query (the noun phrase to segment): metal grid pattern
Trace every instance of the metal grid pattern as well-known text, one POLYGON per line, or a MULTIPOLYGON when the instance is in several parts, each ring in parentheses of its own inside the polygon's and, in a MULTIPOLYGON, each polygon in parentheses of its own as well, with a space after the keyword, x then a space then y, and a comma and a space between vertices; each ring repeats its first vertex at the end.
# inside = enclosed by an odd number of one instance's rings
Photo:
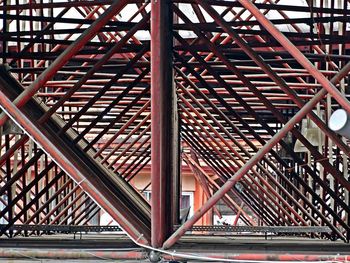
POLYGON ((1 167, 0 198, 1 205, 0 217, 8 223, 0 231, 0 235, 13 236, 12 226, 16 224, 55 225, 88 225, 102 207, 115 219, 134 241, 155 247, 171 248, 208 210, 222 216, 215 205, 221 199, 247 227, 302 227, 327 228, 326 238, 350 241, 349 196, 350 185, 348 171, 350 147, 347 139, 340 137, 328 128, 327 121, 335 109, 342 108, 350 112, 349 93, 349 28, 350 4, 349 0, 303 1, 296 7, 281 0, 231 1, 206 0, 146 1, 117 0, 83 1, 40 1, 2 0, 1 5, 1 57, 3 66, 0 82, 1 167), (181 166, 189 168, 204 191, 207 201, 187 222, 178 228, 181 166), (152 201, 150 205, 130 182, 151 168, 152 201))

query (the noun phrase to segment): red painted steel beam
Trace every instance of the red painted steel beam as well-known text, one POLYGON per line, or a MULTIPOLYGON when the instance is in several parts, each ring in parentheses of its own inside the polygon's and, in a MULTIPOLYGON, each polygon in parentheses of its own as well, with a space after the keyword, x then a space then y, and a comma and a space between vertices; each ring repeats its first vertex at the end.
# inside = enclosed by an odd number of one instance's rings
POLYGON ((87 201, 87 200, 91 200, 85 193, 83 200, 76 206, 75 207, 70 213, 63 218, 61 218, 59 225, 64 225, 68 224, 68 219, 70 218, 73 219, 69 222, 72 224, 74 223, 75 219, 77 216, 76 214, 87 201))
MULTIPOLYGON (((113 159, 112 160, 108 165, 109 168, 113 166, 120 158, 125 157, 123 154, 126 154, 127 151, 142 138, 143 140, 144 138, 143 135, 145 135, 150 129, 150 125, 148 125, 147 128, 144 129, 137 138, 133 139, 133 140, 122 152, 118 152, 118 156, 113 159)), ((129 140, 131 136, 135 136, 140 129, 141 131, 140 127, 145 124, 150 116, 148 114, 147 119, 145 119, 139 124, 126 136, 127 138, 128 139, 124 138, 122 142, 115 147, 111 152, 115 153, 120 148, 129 140)), ((141 141, 141 144, 145 143, 145 140, 141 141)))
MULTIPOLYGON (((290 95, 296 103, 300 106, 304 104, 296 94, 288 92, 290 90, 283 80, 277 76, 265 62, 258 56, 255 53, 245 42, 240 40, 238 36, 232 31, 220 17, 218 13, 212 8, 206 5, 204 5, 208 13, 222 26, 227 30, 228 34, 234 38, 236 42, 241 42, 240 46, 244 50, 256 61, 258 65, 261 65, 262 69, 274 79, 278 85, 290 95)), ((207 41, 206 42, 217 56, 225 63, 227 67, 231 70, 252 90, 268 109, 270 109, 280 122, 285 123, 285 118, 276 109, 266 97, 262 96, 252 83, 232 64, 228 60, 220 51, 216 50, 214 46, 205 38, 205 36, 197 32, 198 30, 194 31, 203 39, 207 41)), ((346 145, 331 131, 326 126, 313 112, 310 112, 312 119, 320 128, 326 132, 326 134, 345 147, 341 148, 347 153, 348 146, 346 145)), ((323 157, 301 134, 297 129, 293 129, 292 132, 311 152, 317 160, 323 159, 323 157)), ((325 160, 321 163, 325 168, 328 171, 335 177, 339 179, 345 187, 349 188, 350 184, 340 176, 338 175, 338 171, 325 160)), ((185 22, 190 23, 189 21, 184 18, 185 22)))
MULTIPOLYGON (((263 122, 260 117, 256 115, 256 112, 251 109, 249 105, 243 100, 238 96, 233 93, 237 99, 240 99, 240 103, 245 106, 245 107, 250 114, 256 118, 265 130, 266 129, 272 136, 274 133, 270 127, 263 122)), ((305 166, 305 168, 309 174, 313 176, 314 179, 324 187, 328 187, 323 180, 321 180, 309 166, 305 166)), ((205 64, 204 60, 190 47, 187 48, 191 51, 191 54, 204 64, 205 64)), ((207 65, 207 69, 211 74, 215 75, 219 81, 222 77, 214 71, 207 65)), ((335 218, 338 218, 338 222, 345 227, 347 227, 345 223, 340 219, 338 215, 331 210, 332 214, 335 218)), ((334 199, 338 199, 340 203, 344 203, 330 188, 329 191, 334 199)), ((228 103, 221 97, 216 97, 225 107, 229 108, 230 106, 224 104, 228 103)), ((297 157, 293 151, 289 153, 299 162, 305 163, 297 157)), ((225 82, 221 80, 220 84, 224 86, 228 89, 232 88, 225 82)), ((184 40, 177 35, 174 35, 186 46, 187 44, 184 40)), ((254 135, 255 131, 250 128, 250 126, 246 126, 250 133, 254 135)), ((314 191, 310 188, 308 188, 309 193, 314 195, 314 191)), ((278 160, 281 158, 272 151, 276 159, 278 160)), ((258 140, 264 144, 266 142, 261 138, 258 140)), ((348 184, 346 181, 340 177, 346 186, 348 184)), ((282 139, 280 142, 281 145, 286 145, 282 139)), ((207 86, 208 89, 211 89, 211 86, 207 86)), ((235 115, 239 118, 241 116, 235 115)), ((196 78, 199 78, 198 74, 196 78)), ((281 163, 284 163, 283 159, 281 163)), ((316 194, 316 198, 320 198, 317 196, 316 194)), ((324 202, 321 199, 320 202, 324 202)), ((254 136, 259 139, 259 137, 254 136)), ((211 7, 206 7, 209 8, 211 7)))
MULTIPOLYGON (((35 164, 35 162, 43 155, 43 151, 39 151, 27 162, 15 173, 10 176, 12 177, 8 179, 5 184, 4 183, 0 189, 0 196, 4 194, 4 192, 14 184, 15 184, 17 180, 19 180, 22 175, 26 172, 28 168, 35 164)), ((10 159, 7 160, 10 161, 10 159)))
MULTIPOLYGON (((192 171, 196 179, 201 186, 207 198, 210 198, 211 194, 207 181, 207 180, 203 172, 205 171, 199 169, 190 162, 191 161, 185 158, 187 157, 186 153, 183 153, 184 159, 185 160, 192 171)), ((200 168, 200 164, 197 156, 195 152, 191 149, 191 153, 190 154, 193 161, 197 163, 200 168)), ((212 208, 219 218, 222 218, 222 216, 220 212, 217 207, 212 208)))
MULTIPOLYGON (((99 59, 97 63, 93 65, 93 67, 89 70, 86 73, 79 81, 75 83, 73 87, 68 90, 49 110, 45 115, 42 121, 43 121, 53 114, 56 110, 64 104, 64 102, 68 100, 77 90, 81 88, 83 84, 87 82, 91 78, 92 78, 97 71, 117 52, 129 41, 130 37, 134 34, 149 20, 149 16, 148 16, 142 20, 137 24, 129 31, 110 49, 108 51, 103 57, 99 59)), ((109 80, 106 85, 108 89, 114 83, 123 75, 118 73, 109 80)), ((141 56, 143 55, 143 51, 140 55, 141 56)), ((139 59, 135 59, 134 63, 135 62, 139 59)), ((131 67, 133 65, 127 65, 131 67)), ((125 71, 128 69, 126 67, 125 71)))
MULTIPOLYGON (((313 194, 313 190, 300 178, 295 174, 295 177, 304 188, 308 192, 314 196, 322 205, 326 209, 330 212, 332 212, 326 202, 317 195, 313 194)), ((298 195, 304 200, 305 204, 307 204, 312 208, 313 212, 322 218, 332 229, 336 230, 332 224, 329 225, 329 223, 322 213, 312 205, 309 201, 302 193, 298 195)), ((331 191, 327 185, 313 172, 309 166, 305 166, 310 174, 317 183, 320 183, 323 188, 329 189, 326 191, 331 191)), ((187 63, 183 61, 181 57, 177 56, 178 59, 183 62, 183 63, 190 72, 203 82, 203 85, 206 86, 201 78, 201 76, 194 71, 187 63)), ((236 129, 226 115, 221 114, 219 110, 214 111, 221 115, 235 131, 236 133, 241 134, 240 130, 236 129)), ((297 192, 299 193, 299 190, 295 189, 295 186, 284 175, 280 173, 279 176, 283 178, 285 182, 297 192)), ((346 66, 342 72, 333 79, 335 83, 345 75, 347 71, 346 66)), ((286 167, 288 168, 282 159, 273 151, 271 151, 274 157, 286 167)), ((213 93, 217 100, 221 102, 223 105, 227 102, 221 98, 217 96, 213 93)), ((263 139, 256 135, 255 134, 256 139, 263 144, 266 142, 263 139)), ((249 140, 245 142, 253 148, 257 152, 257 149, 249 140)), ((203 98, 209 106, 213 103, 204 96, 203 98)), ((191 85, 200 95, 201 93, 196 87, 193 83, 191 85)), ((250 133, 254 135, 254 130, 250 130, 250 126, 246 126, 250 133)), ((345 227, 347 225, 342 221, 337 221, 345 227)), ((334 198, 339 200, 339 202, 343 202, 338 197, 333 195, 334 198)), ((333 211, 332 216, 334 217, 338 217, 333 211)), ((225 106, 231 113, 231 109, 226 105, 225 106)), ((196 53, 191 53, 195 56, 196 53)), ((299 159, 302 163, 303 164, 305 163, 299 159)), ((278 169, 273 169, 276 170, 278 173, 278 169)), ((180 70, 178 74, 181 74, 180 70)), ((241 137, 245 139, 245 136, 241 137)), ((239 115, 236 116, 239 118, 239 115)))
POLYGON ((19 211, 15 216, 12 221, 9 221, 8 224, 4 225, 6 226, 0 230, 0 235, 4 234, 16 221, 20 219, 22 215, 26 213, 26 211, 27 211, 32 208, 33 205, 45 194, 58 180, 64 176, 64 172, 62 171, 55 175, 55 176, 50 182, 46 184, 44 188, 39 192, 26 204, 25 205, 22 210, 19 211))
POLYGON ((63 185, 62 185, 57 189, 55 189, 55 191, 40 207, 40 208, 35 211, 29 218, 25 220, 24 224, 29 224, 34 221, 34 219, 40 215, 42 213, 44 213, 44 210, 49 211, 49 205, 54 203, 53 202, 56 200, 58 200, 57 198, 61 193, 64 194, 64 192, 70 185, 74 183, 72 179, 67 179, 69 180, 65 181, 63 185))
POLYGON ((122 168, 125 163, 133 156, 148 142, 151 137, 150 135, 144 138, 144 137, 149 130, 151 125, 149 125, 136 137, 134 142, 129 144, 119 155, 124 157, 124 160, 117 164, 115 168, 114 166, 113 172, 114 170, 115 172, 122 168), (141 138, 143 139, 135 149, 127 156, 127 151, 131 149, 141 138))
POLYGON ((3 110, 12 117, 15 122, 34 138, 37 143, 60 165, 87 193, 98 203, 114 218, 118 221, 123 228, 134 240, 138 240, 139 243, 148 244, 148 240, 130 223, 128 219, 124 217, 106 197, 92 184, 85 177, 72 162, 74 160, 69 160, 56 146, 52 144, 48 138, 18 109, 14 103, 10 101, 4 93, 0 91, 0 103, 3 110))
MULTIPOLYGON (((188 230, 193 226, 193 224, 218 202, 244 175, 248 173, 250 169, 260 161, 264 156, 267 153, 280 141, 283 139, 286 134, 310 112, 321 99, 323 99, 328 90, 324 89, 316 93, 315 97, 305 104, 305 106, 299 111, 284 125, 282 129, 277 132, 262 148, 232 176, 202 207, 201 209, 197 211, 189 220, 178 229, 175 232, 164 244, 162 247, 166 249, 171 247, 188 230)), ((334 83, 336 83, 345 76, 347 75, 350 70, 350 62, 331 80, 334 83)), ((341 232, 339 236, 342 236, 341 232)))
POLYGON ((152 246, 159 248, 171 233, 174 225, 178 220, 179 203, 178 205, 179 189, 178 149, 177 126, 175 119, 175 95, 172 64, 172 18, 171 1, 165 0, 163 1, 152 1, 151 6, 151 118, 152 122, 151 131, 152 136, 151 143, 151 183, 152 187, 151 214, 151 232, 152 246))
MULTIPOLYGON (((97 136, 89 143, 89 145, 84 148, 84 150, 88 150, 90 148, 100 140, 104 134, 105 134, 119 121, 126 115, 126 113, 130 112, 133 107, 148 93, 150 89, 148 85, 147 87, 145 87, 143 91, 138 94, 131 102, 127 104, 125 108, 120 112, 116 118, 109 122, 107 126, 103 128, 103 130, 99 132, 97 136)), ((128 87, 113 101, 110 105, 117 105, 123 99, 124 91, 125 91, 126 94, 131 90, 133 86, 132 85, 128 87)), ((81 138, 81 132, 76 139, 78 142, 81 138)), ((93 128, 89 126, 88 128, 93 128)), ((108 107, 103 109, 107 109, 109 106, 108 107)))
MULTIPOLYGON (((45 176, 54 165, 54 164, 52 161, 40 174, 36 175, 36 177, 27 185, 26 185, 22 188, 20 193, 19 193, 14 197, 12 201, 14 206, 23 196, 29 193, 34 185, 45 176)), ((0 218, 4 216, 7 211, 8 211, 9 207, 5 207, 1 212, 0 210, 0 218)))
MULTIPOLYGON (((117 133, 116 133, 110 138, 108 140, 97 152, 94 156, 95 157, 96 157, 102 154, 102 153, 107 147, 111 145, 113 141, 117 139, 117 137, 121 135, 136 119, 139 116, 149 107, 150 103, 150 101, 143 105, 141 109, 137 111, 135 115, 132 118, 127 121, 127 123, 120 128, 117 133)), ((102 163, 106 162, 119 148, 119 144, 117 148, 116 146, 108 155, 103 158, 102 163)), ((126 142, 129 138, 135 132, 131 132, 127 137, 127 139, 123 139, 123 142, 126 142)), ((144 118, 145 122, 149 119, 148 115, 144 118)), ((140 126, 144 124, 143 120, 139 125, 141 125, 140 126)))
POLYGON ((150 154, 151 145, 149 144, 148 146, 144 148, 140 154, 139 153, 137 162, 130 163, 124 170, 123 172, 123 176, 126 180, 128 182, 134 178, 138 173, 139 172, 144 169, 146 165, 150 162, 151 159, 150 154))
MULTIPOLYGON (((199 161, 194 159, 190 156, 183 152, 184 158, 189 166, 190 166, 191 170, 195 173, 195 172, 199 174, 203 177, 203 187, 207 187, 207 185, 210 181, 210 185, 215 189, 215 188, 219 189, 220 188, 217 184, 202 168, 199 163, 199 161), (206 182, 208 179, 208 183, 206 182)), ((238 211, 236 212, 240 214, 242 213, 246 220, 252 225, 256 225, 256 224, 241 207, 237 205, 235 201, 231 199, 230 200, 224 199, 224 202, 229 206, 233 208, 234 206, 234 211, 238 211), (232 202, 230 203, 227 202, 232 202)), ((217 213, 220 218, 221 214, 219 210, 215 213, 217 213)), ((211 196, 210 191, 207 196, 208 198, 211 196)))
MULTIPOLYGON (((51 219, 50 218, 62 205, 64 210, 65 209, 67 208, 63 206, 66 201, 80 188, 79 185, 75 185, 73 189, 61 199, 53 209, 51 209, 49 213, 45 215, 45 217, 40 220, 39 224, 44 224, 47 219, 51 219)), ((56 217, 49 223, 51 224, 55 223, 57 221, 57 217, 56 217)), ((79 193, 82 194, 83 192, 79 193)), ((61 213, 63 211, 62 209, 61 213)), ((75 202, 70 202, 73 203, 75 202)), ((76 198, 78 198, 77 196, 76 198)))
MULTIPOLYGON (((16 98, 14 102, 18 107, 22 107, 38 90, 44 86, 46 82, 52 78, 61 67, 65 65, 68 60, 72 57, 91 39, 92 39, 107 22, 128 3, 128 0, 116 0, 91 26, 79 36, 77 40, 76 40, 59 55, 32 83, 29 87, 28 87, 16 98)), ((4 124, 7 119, 6 115, 3 112, 0 116, 0 127, 4 124)))
MULTIPOLYGON (((127 66, 117 73, 114 77, 110 79, 110 81, 99 90, 97 94, 95 94, 93 98, 88 101, 72 118, 68 121, 60 131, 59 134, 64 132, 70 128, 74 123, 78 121, 80 117, 90 109, 100 98, 114 83, 118 81, 118 79, 130 69, 134 63, 138 61, 142 55, 146 52, 146 48, 144 48, 139 52, 128 62, 127 66)), ((87 132, 83 131, 79 135, 75 140, 76 141, 80 140, 87 132)))
MULTIPOLYGON (((268 64, 259 56, 256 53, 246 42, 242 40, 238 34, 233 30, 228 25, 213 8, 203 2, 202 3, 203 7, 224 30, 229 34, 248 56, 252 58, 256 63, 289 97, 301 108, 304 104, 300 97, 294 92, 280 76, 276 74, 268 64)), ((232 63, 211 43, 204 36, 197 28, 193 28, 193 24, 185 17, 183 13, 178 14, 192 27, 198 36, 205 41, 210 48, 221 60, 228 68, 233 71, 246 86, 256 94, 258 91, 253 84, 246 76, 242 74, 238 68, 232 63)), ((314 112, 310 112, 310 117, 320 128, 328 136, 345 152, 349 152, 349 147, 340 140, 314 112)), ((316 157, 316 159, 322 159, 320 154, 310 145, 306 145, 316 157)), ((266 102, 272 106, 267 97, 263 98, 258 96, 259 100, 266 104, 266 102)), ((283 118, 280 113, 279 121, 284 123, 283 118)), ((278 115, 277 111, 271 109, 273 113, 278 115)), ((175 8, 175 12, 179 13, 181 11, 175 8)), ((300 135, 297 131, 292 131, 295 132, 300 135)), ((333 174, 336 172, 331 170, 333 174)), ((329 165, 325 167, 328 169, 329 165)), ((305 143, 305 140, 301 142, 305 143)))
MULTIPOLYGON (((98 115, 88 126, 81 134, 87 133, 91 133, 92 128, 95 127, 98 122, 98 121, 102 120, 105 115, 112 110, 114 106, 118 105, 121 100, 122 100, 124 96, 126 96, 131 93, 130 91, 136 86, 149 71, 150 70, 146 69, 130 84, 125 88, 123 90, 113 101, 113 102, 103 109, 103 111, 98 113, 98 115)), ((118 117, 116 121, 120 121, 120 119, 123 115, 124 110, 118 117)), ((98 152, 94 155, 95 159, 100 153, 101 155, 102 151, 96 151, 98 152)), ((109 140, 105 143, 107 144, 111 144, 113 140, 109 140)), ((98 134, 103 134, 108 130, 103 130, 103 131, 98 134)), ((143 90, 136 93, 137 94, 144 92, 144 90, 143 90)), ((92 143, 95 143, 99 140, 97 139, 92 143)), ((100 147, 104 149, 104 146, 100 147)), ((116 133, 119 134, 119 132, 116 133)), ((125 113, 127 112, 126 110, 125 113)))
POLYGON ((346 111, 350 113, 350 103, 340 91, 321 73, 318 70, 302 53, 296 46, 291 43, 289 39, 282 34, 272 22, 267 19, 253 3, 249 0, 239 0, 243 7, 249 10, 260 23, 289 53, 321 84, 323 88, 327 90, 334 98, 346 111))
MULTIPOLYGON (((190 257, 193 255, 188 255, 188 258, 196 259, 200 261, 200 259, 204 261, 211 259, 210 261, 214 261, 220 262, 220 260, 225 260, 225 262, 231 260, 234 262, 252 262, 256 263, 263 262, 319 262, 333 262, 346 263, 350 259, 350 255, 333 255, 311 254, 295 254, 276 253, 278 254, 270 253, 253 253, 255 254, 247 253, 230 253, 232 252, 222 254, 214 252, 208 253, 202 253, 198 252, 200 253, 196 253, 198 257, 190 257)), ((164 259, 173 260, 179 260, 182 258, 186 258, 186 252, 181 256, 181 251, 176 251, 180 254, 172 256, 164 256, 164 259)))
MULTIPOLYGON (((54 218, 50 221, 50 225, 54 224, 57 222, 59 222, 59 224, 62 224, 62 217, 65 216, 70 208, 75 208, 76 204, 85 194, 82 190, 81 192, 77 194, 74 198, 74 200, 70 200, 70 201, 65 203, 68 205, 64 205, 61 209, 62 209, 55 218, 54 218)), ((66 217, 70 218, 68 217, 74 218, 74 215, 71 211, 66 217)), ((44 224, 45 220, 41 220, 41 224, 44 224)), ((90 197, 89 199, 88 197, 87 199, 91 201, 90 197)), ((67 193, 70 194, 71 194, 71 192, 67 193)), ((57 207, 56 205, 55 209, 57 207)), ((73 191, 72 189, 71 191, 73 191)))
MULTIPOLYGON (((296 262, 300 261, 301 262, 348 262, 350 259, 350 255, 340 255, 302 254, 292 254, 280 253, 276 254, 272 253, 257 253, 253 254, 249 253, 227 253, 213 252, 209 253, 205 252, 200 252, 195 255, 180 251, 170 252, 167 254, 163 254, 162 257, 166 260, 172 261, 177 260, 190 259, 202 261, 202 260, 207 261, 210 259, 217 261, 224 260, 247 261, 254 260, 258 263, 259 261, 264 262, 269 261, 274 262, 289 261, 296 262)), ((64 249, 51 250, 41 249, 23 249, 19 250, 6 248, 0 250, 0 258, 19 259, 23 258, 46 259, 52 259, 71 260, 75 259, 86 260, 97 260, 101 259, 118 260, 141 260, 143 261, 147 259, 146 252, 144 251, 98 251, 100 250, 92 251, 87 251, 81 250, 75 251, 64 249)))
POLYGON ((86 260, 90 261, 95 260, 100 261, 101 259, 106 260, 106 259, 115 260, 146 260, 146 253, 143 251, 111 251, 107 252, 103 251, 83 251, 85 250, 78 251, 74 251, 70 249, 44 250, 46 249, 30 249, 22 250, 10 249, 0 249, 0 259, 3 258, 21 259, 22 258, 29 259, 27 258, 42 260, 58 259, 71 261, 75 259, 82 260, 86 260))
MULTIPOLYGON (((194 96, 184 87, 179 83, 180 88, 190 97, 194 104, 198 106, 219 128, 221 130, 225 133, 228 138, 234 142, 248 158, 251 158, 251 154, 243 147, 239 144, 236 140, 215 117, 212 116, 204 106, 199 103, 198 102, 194 96)), ((275 184, 278 188, 281 191, 302 211, 303 211, 304 215, 307 215, 314 224, 318 224, 318 222, 317 221, 313 219, 313 217, 309 215, 307 211, 301 206, 297 200, 296 201, 287 190, 279 184, 271 173, 260 164, 258 164, 258 168, 259 168, 268 176, 269 180, 275 184)), ((272 170, 276 171, 277 175, 278 173, 278 169, 266 158, 264 158, 264 161, 268 163, 272 170)), ((195 87, 193 83, 192 82, 192 87, 195 87)), ((301 217, 299 221, 303 221, 301 217)), ((197 91, 199 91, 200 92, 201 91, 197 89, 197 91)), ((270 187, 269 184, 268 187, 270 187)), ((299 217, 299 215, 296 216, 299 217)), ((282 202, 284 201, 283 199, 282 202)))
MULTIPOLYGON (((191 104, 191 103, 187 101, 179 94, 180 99, 190 108, 192 113, 194 113, 199 117, 209 130, 210 130, 214 133, 233 154, 233 156, 223 147, 220 145, 217 146, 222 149, 220 150, 223 152, 235 163, 237 167, 239 167, 246 162, 244 158, 240 155, 240 153, 236 151, 226 139, 222 137, 220 133, 205 119, 203 114, 198 112, 191 104), (235 159, 236 156, 241 162, 235 159)), ((270 199, 277 207, 281 204, 284 205, 279 208, 284 212, 284 208, 288 208, 295 216, 295 217, 299 219, 302 224, 307 225, 306 221, 293 209, 287 201, 279 195, 264 178, 264 177, 259 174, 257 170, 252 169, 253 174, 259 179, 260 183, 256 182, 256 184, 260 189, 260 184, 264 184, 269 190, 266 194, 269 197, 270 193, 273 195, 270 199), (276 200, 273 197, 277 197, 280 203, 275 203, 276 200)), ((272 178, 274 177, 265 169, 258 163, 258 167, 267 175, 272 178)), ((285 213, 287 217, 290 217, 290 221, 299 224, 287 213, 285 213)), ((251 181, 254 182, 256 179, 248 174, 251 181)), ((263 192, 266 190, 262 187, 261 190, 263 192)), ((206 133, 206 130, 204 128, 203 133, 206 133)), ((208 134, 209 139, 212 136, 208 134)), ((205 112, 205 108, 201 109, 205 112)), ((199 122, 196 126, 200 126, 199 122)), ((251 158, 250 154, 248 158, 251 158)))
POLYGON ((5 153, 0 156, 0 166, 1 166, 5 163, 7 159, 11 158, 17 149, 25 144, 28 140, 29 139, 27 135, 22 135, 20 139, 15 142, 10 148, 11 149, 6 150, 5 153))
MULTIPOLYGON (((253 189, 252 185, 256 185, 260 189, 257 193, 257 195, 261 195, 260 199, 264 199, 264 194, 266 195, 266 204, 270 203, 267 200, 271 200, 272 204, 270 205, 271 209, 275 211, 277 215, 280 210, 286 215, 279 217, 286 220, 285 216, 291 221, 285 221, 286 224, 292 223, 297 224, 299 223, 285 210, 285 207, 290 209, 294 215, 300 219, 302 224, 307 225, 304 219, 299 216, 281 196, 273 189, 255 169, 251 169, 252 172, 256 177, 260 179, 259 183, 254 180, 256 180, 251 174, 247 173, 247 177, 251 180, 247 180, 247 184, 250 185, 250 189, 253 189), (269 192, 265 191, 267 190, 260 185, 263 184, 269 188, 269 192), (274 197, 275 195, 281 203, 277 202, 274 197), (250 181, 253 183, 251 185, 250 181)), ((241 163, 237 161, 235 157, 240 157, 240 154, 236 152, 230 144, 226 142, 226 146, 231 148, 230 150, 234 153, 234 157, 222 146, 213 138, 206 129, 211 130, 215 130, 198 112, 197 110, 192 107, 190 112, 185 109, 181 104, 180 109, 187 114, 187 118, 182 118, 186 120, 188 117, 192 122, 203 131, 198 130, 191 122, 187 124, 192 125, 194 130, 199 134, 205 133, 207 136, 203 136, 203 140, 207 141, 210 146, 217 151, 217 154, 221 156, 222 160, 226 160, 226 162, 232 161, 235 165, 235 167, 241 167, 241 163), (198 117, 202 119, 206 126, 205 128, 190 114, 195 113, 198 117)), ((179 96, 188 107, 191 107, 190 103, 185 101, 181 95, 179 96)), ((217 133, 217 137, 223 140, 223 138, 217 133)), ((243 165, 245 161, 241 159, 243 165)), ((236 171, 236 169, 232 169, 232 172, 236 171)))
MULTIPOLYGON (((215 160, 215 157, 212 156, 205 147, 200 144, 203 143, 196 138, 195 138, 194 134, 190 134, 186 129, 184 129, 182 135, 182 136, 189 146, 190 144, 193 149, 194 149, 200 154, 202 158, 207 164, 209 166, 213 169, 221 181, 217 183, 215 180, 215 190, 219 189, 220 187, 219 183, 224 180, 221 178, 223 173, 222 168, 218 163, 221 160, 215 160)), ((233 205, 228 205, 231 209, 236 210, 237 210, 233 203, 234 200, 232 199, 227 195, 222 199, 226 202, 227 205, 227 201, 233 205)), ((233 189, 231 189, 230 193, 233 194, 239 199, 243 201, 244 197, 243 196, 239 196, 237 192, 233 189)), ((257 207, 252 204, 253 206, 248 202, 247 204, 255 215, 257 215, 255 211, 257 210, 257 207)), ((256 217, 259 218, 259 216, 256 217)))

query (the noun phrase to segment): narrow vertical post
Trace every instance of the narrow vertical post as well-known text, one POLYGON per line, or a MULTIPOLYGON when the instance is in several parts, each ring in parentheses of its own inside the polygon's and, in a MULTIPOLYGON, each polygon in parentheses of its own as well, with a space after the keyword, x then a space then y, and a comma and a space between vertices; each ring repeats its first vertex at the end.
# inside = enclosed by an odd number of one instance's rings
POLYGON ((151 9, 151 118, 152 122, 151 127, 151 161, 152 165, 151 170, 151 179, 152 195, 151 200, 152 208, 151 213, 152 225, 152 247, 161 247, 164 241, 168 238, 172 231, 173 225, 178 219, 179 175, 178 162, 178 132, 176 104, 176 99, 174 87, 172 60, 172 18, 171 1, 167 0, 152 0, 151 9))

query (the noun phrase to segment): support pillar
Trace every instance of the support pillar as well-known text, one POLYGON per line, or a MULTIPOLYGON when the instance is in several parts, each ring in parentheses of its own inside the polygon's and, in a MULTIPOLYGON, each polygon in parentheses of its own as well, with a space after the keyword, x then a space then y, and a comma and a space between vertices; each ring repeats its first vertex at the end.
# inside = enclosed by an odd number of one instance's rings
POLYGON ((153 0, 151 6, 151 115, 152 122, 151 127, 152 140, 151 143, 151 158, 152 162, 151 173, 151 181, 152 193, 151 202, 152 208, 151 213, 152 223, 151 225, 152 247, 161 247, 163 243, 170 235, 173 229, 173 225, 178 221, 180 183, 179 176, 178 117, 177 119, 176 99, 173 76, 172 59, 172 46, 173 42, 172 33, 172 22, 173 20, 170 0, 153 0))

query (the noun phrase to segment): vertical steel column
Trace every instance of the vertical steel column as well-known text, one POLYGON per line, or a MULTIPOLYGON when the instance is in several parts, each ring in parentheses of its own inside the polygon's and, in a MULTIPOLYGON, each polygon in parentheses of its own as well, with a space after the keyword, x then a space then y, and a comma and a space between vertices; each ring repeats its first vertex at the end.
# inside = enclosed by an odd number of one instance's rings
POLYGON ((151 128, 152 139, 151 144, 151 173, 152 195, 151 201, 152 207, 151 214, 152 222, 151 226, 152 244, 153 247, 161 247, 163 243, 169 236, 172 230, 172 226, 178 219, 179 174, 178 163, 178 150, 176 104, 172 64, 172 18, 171 1, 167 0, 158 1, 153 0, 151 6, 151 117, 152 121, 151 128))

